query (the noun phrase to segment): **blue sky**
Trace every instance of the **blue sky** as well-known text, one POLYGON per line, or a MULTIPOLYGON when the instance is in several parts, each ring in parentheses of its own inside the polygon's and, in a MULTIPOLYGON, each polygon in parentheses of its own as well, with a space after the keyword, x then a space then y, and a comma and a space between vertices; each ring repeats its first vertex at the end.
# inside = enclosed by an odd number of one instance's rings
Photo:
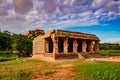
POLYGON ((74 31, 80 32, 87 33, 95 34, 100 38, 101 42, 105 42, 120 43, 120 0, 0 0, 0 28, 2 31, 7 30, 14 33, 24 33, 28 30, 40 28, 38 29, 44 29, 45 31, 46 32, 51 29, 58 29, 74 31))

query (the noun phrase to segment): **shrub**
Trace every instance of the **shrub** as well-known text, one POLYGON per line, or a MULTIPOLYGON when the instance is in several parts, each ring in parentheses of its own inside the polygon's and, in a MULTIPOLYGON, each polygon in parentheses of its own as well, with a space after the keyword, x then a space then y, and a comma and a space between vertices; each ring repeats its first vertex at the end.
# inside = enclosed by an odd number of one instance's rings
POLYGON ((31 76, 29 75, 31 74, 29 70, 20 70, 20 72, 19 70, 15 76, 16 80, 30 80, 31 76))
POLYGON ((47 76, 53 73, 53 71, 46 71, 43 73, 46 77, 47 76))

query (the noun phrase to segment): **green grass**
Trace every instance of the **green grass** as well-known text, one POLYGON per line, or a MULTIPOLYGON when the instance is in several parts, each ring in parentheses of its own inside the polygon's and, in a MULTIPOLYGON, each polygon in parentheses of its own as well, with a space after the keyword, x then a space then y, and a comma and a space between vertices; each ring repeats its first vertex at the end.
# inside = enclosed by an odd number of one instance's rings
POLYGON ((18 56, 11 53, 11 51, 0 51, 0 62, 5 61, 13 60, 17 58, 18 58, 18 56))
POLYGON ((31 74, 29 70, 19 70, 16 74, 8 75, 10 76, 6 75, 5 75, 1 77, 2 79, 3 80, 30 80, 31 79, 31 75, 29 74, 31 74))
POLYGON ((70 79, 77 80, 120 80, 120 63, 107 62, 97 61, 84 61, 78 60, 74 61, 70 61, 62 63, 57 63, 47 62, 36 60, 31 60, 24 58, 18 58, 20 59, 16 60, 0 62, 0 80, 32 80, 38 78, 40 78, 45 77, 41 80, 46 80, 50 78, 53 78, 50 80, 62 80, 60 79, 68 80, 72 80, 70 79), (65 76, 61 76, 57 75, 58 76, 54 75, 59 72, 58 71, 65 69, 68 70, 68 68, 73 68, 73 70, 72 72, 76 75, 70 75, 72 74, 71 72, 69 73, 65 76), (62 67, 63 64, 73 64, 73 66, 67 67, 62 67))
POLYGON ((34 79, 34 78, 39 76, 40 77, 41 75, 45 75, 49 76, 47 75, 54 73, 50 71, 54 70, 52 71, 55 71, 57 69, 59 69, 59 66, 56 65, 59 63, 53 63, 45 62, 37 60, 31 60, 23 58, 19 58, 18 60, 6 61, 0 63, 0 80, 29 80, 34 79))
POLYGON ((100 50, 100 51, 102 55, 115 56, 120 56, 120 50, 100 50))
POLYGON ((81 80, 89 80, 87 79, 92 80, 120 80, 120 63, 105 62, 99 61, 92 61, 94 62, 88 61, 79 61, 75 63, 76 74, 77 72, 76 80, 79 80, 80 76, 79 78, 79 75, 83 75, 83 79, 81 80))
POLYGON ((47 70, 49 71, 45 71, 43 74, 46 76, 50 75, 51 74, 55 72, 53 71, 47 70))

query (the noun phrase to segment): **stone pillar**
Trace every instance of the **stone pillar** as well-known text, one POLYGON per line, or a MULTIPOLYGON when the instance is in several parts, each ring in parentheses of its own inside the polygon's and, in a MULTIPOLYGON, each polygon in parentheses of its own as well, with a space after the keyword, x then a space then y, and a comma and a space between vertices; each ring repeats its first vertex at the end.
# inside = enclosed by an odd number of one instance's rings
POLYGON ((50 41, 46 40, 45 45, 45 53, 49 53, 49 42, 50 41))
POLYGON ((58 53, 58 42, 53 42, 53 53, 56 54, 58 53))
POLYGON ((87 45, 85 40, 82 40, 82 52, 86 52, 87 45))
POLYGON ((77 45, 77 40, 75 39, 73 39, 73 53, 77 53, 78 43, 77 45))
POLYGON ((64 53, 68 53, 68 38, 65 38, 64 41, 63 45, 64 43, 64 53))
POLYGON ((56 54, 58 53, 58 39, 59 38, 55 37, 53 39, 53 53, 56 54))
POLYGON ((99 41, 95 41, 95 53, 99 53, 99 41))
POLYGON ((94 46, 93 41, 89 41, 89 48, 88 46, 89 52, 93 52, 93 50, 94 46))

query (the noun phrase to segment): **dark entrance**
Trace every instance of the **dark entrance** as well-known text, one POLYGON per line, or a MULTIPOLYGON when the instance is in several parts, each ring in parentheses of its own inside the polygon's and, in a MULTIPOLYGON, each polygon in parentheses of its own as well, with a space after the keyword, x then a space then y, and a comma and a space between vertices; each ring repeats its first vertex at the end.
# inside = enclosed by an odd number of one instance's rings
POLYGON ((53 42, 51 38, 49 40, 49 53, 53 53, 53 42))
POLYGON ((79 39, 77 40, 78 46, 77 52, 82 52, 82 41, 79 39))
POLYGON ((64 49, 63 42, 64 40, 63 39, 59 39, 58 46, 58 52, 63 52, 63 47, 64 49))
POLYGON ((69 43, 68 48, 68 52, 73 52, 73 39, 69 38, 68 41, 68 45, 69 43))
POLYGON ((89 44, 89 41, 86 41, 86 52, 89 52, 89 46, 90 48, 89 44))

